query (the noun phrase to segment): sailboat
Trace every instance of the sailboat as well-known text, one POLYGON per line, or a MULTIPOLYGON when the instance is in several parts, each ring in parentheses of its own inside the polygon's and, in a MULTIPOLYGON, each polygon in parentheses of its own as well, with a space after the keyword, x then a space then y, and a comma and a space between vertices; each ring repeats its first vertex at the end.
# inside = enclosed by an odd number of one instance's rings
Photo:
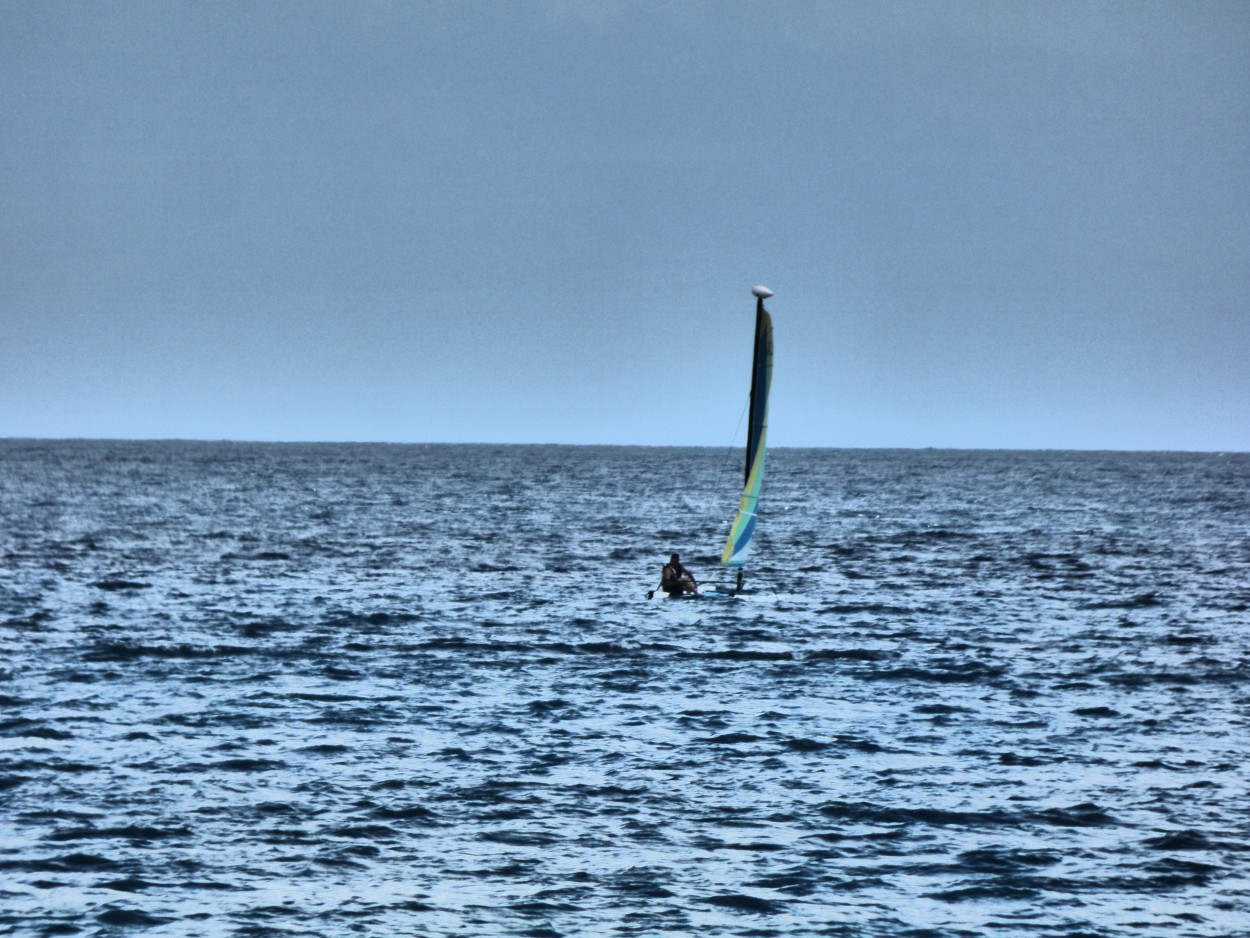
POLYGON ((757 301, 753 358, 743 484, 739 504, 720 562, 722 570, 737 572, 733 583, 709 587, 704 593, 735 596, 743 593, 745 561, 756 529, 758 507, 765 468, 768 403, 773 361, 773 333, 771 316, 764 306, 764 300, 774 295, 765 286, 756 286, 751 290, 757 301))
MULTIPOLYGON (((720 583, 701 589, 697 587, 675 588, 672 593, 673 597, 694 596, 736 597, 744 593, 744 570, 746 558, 756 529, 758 508, 765 466, 768 402, 772 371, 773 335, 771 316, 764 306, 764 300, 772 296, 772 291, 762 285, 751 289, 757 300, 753 358, 743 485, 737 511, 720 562, 721 571, 734 571, 737 575, 731 583, 720 583)), ((650 590, 645 595, 650 600, 658 590, 650 590)))

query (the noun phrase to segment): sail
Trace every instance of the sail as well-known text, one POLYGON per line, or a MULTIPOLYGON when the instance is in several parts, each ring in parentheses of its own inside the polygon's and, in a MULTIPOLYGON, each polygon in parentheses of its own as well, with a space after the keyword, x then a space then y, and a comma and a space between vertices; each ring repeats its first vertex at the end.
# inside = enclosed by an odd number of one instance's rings
POLYGON ((772 369, 773 345, 771 316, 764 307, 764 299, 773 294, 765 288, 756 287, 753 291, 757 298, 755 337, 749 410, 749 423, 745 459, 744 482, 739 505, 721 560, 722 567, 742 569, 756 527, 757 510, 765 467, 768 400, 772 369))

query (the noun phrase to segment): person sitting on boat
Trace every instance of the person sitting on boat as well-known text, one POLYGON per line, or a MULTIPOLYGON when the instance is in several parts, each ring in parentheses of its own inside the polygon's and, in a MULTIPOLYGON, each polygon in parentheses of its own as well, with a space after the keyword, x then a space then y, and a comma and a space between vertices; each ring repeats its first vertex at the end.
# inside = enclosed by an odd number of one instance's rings
POLYGON ((698 592, 698 584, 693 574, 681 564, 678 553, 672 553, 669 561, 663 568, 660 588, 671 596, 698 592))

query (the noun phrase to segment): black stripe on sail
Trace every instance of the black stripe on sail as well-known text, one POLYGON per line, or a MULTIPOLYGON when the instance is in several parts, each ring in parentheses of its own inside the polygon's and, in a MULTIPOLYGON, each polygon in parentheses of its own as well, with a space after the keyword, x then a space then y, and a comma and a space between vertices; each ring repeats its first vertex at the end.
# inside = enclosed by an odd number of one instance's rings
POLYGON ((744 472, 744 485, 749 478, 763 432, 766 409, 768 353, 768 315, 762 297, 757 299, 757 311, 749 410, 748 431, 744 472))

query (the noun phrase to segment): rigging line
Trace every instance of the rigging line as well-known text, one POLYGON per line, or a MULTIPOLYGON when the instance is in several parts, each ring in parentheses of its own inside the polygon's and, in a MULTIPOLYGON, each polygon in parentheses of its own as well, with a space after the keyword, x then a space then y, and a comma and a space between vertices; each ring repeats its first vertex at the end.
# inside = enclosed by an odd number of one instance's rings
MULTIPOLYGON (((713 490, 720 493, 725 470, 734 454, 737 439, 749 408, 751 395, 748 391, 745 398, 743 407, 731 441, 726 450, 713 485, 713 490)), ((715 506, 709 502, 704 509, 702 525, 705 529, 714 529, 714 522, 721 517, 721 507, 715 506)), ((725 572, 718 567, 716 571, 718 575, 725 572)), ((734 498, 733 506, 738 505, 738 499, 734 498)))
MULTIPOLYGON (((715 491, 719 491, 725 470, 736 448, 736 442, 747 413, 750 402, 750 394, 748 393, 745 398, 743 407, 731 441, 726 450, 713 486, 715 491)), ((711 515, 713 510, 710 505, 705 511, 705 517, 711 515)))
MULTIPOLYGON (((720 475, 723 475, 724 470, 733 454, 738 436, 746 416, 750 403, 751 396, 749 392, 745 398, 743 407, 740 413, 739 420, 730 443, 726 450, 725 457, 720 469, 720 475)), ((719 485, 720 479, 719 475, 716 481, 719 485)))

